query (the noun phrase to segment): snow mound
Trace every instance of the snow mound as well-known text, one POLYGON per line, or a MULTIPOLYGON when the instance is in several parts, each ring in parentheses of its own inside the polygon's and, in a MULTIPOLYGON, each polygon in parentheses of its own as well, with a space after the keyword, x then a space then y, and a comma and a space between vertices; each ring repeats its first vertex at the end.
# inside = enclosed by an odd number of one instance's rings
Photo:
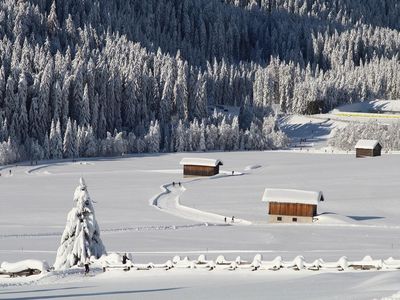
POLYGON ((118 253, 114 252, 113 252, 106 255, 104 255, 99 258, 98 262, 102 263, 100 264, 113 265, 122 264, 122 255, 118 253))
MULTIPOLYGON (((95 260, 95 258, 92 258, 96 264, 100 264, 102 267, 109 266, 118 265, 122 265, 123 263, 123 254, 115 252, 112 252, 107 255, 105 255, 101 256, 98 260, 95 260)), ((130 254, 128 256, 127 254, 127 259, 131 262, 132 262, 132 258, 130 254)))
POLYGON ((25 260, 13 263, 3 262, 0 266, 0 272, 11 273, 22 272, 22 271, 30 269, 35 270, 39 270, 42 272, 47 272, 50 268, 47 262, 46 261, 42 261, 31 259, 27 259, 29 260, 25 260))
POLYGON ((263 166, 256 164, 254 165, 250 165, 245 167, 244 170, 247 171, 248 171, 260 168, 263 166))
POLYGON ((321 214, 314 218, 314 221, 319 224, 327 224, 338 225, 355 224, 355 221, 352 219, 348 217, 340 215, 327 213, 325 214, 321 214))

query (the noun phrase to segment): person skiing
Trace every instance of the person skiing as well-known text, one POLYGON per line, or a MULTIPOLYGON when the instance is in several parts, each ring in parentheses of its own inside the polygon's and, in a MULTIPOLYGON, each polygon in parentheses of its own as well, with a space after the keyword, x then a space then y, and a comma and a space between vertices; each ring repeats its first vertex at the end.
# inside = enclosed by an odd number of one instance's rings
POLYGON ((226 223, 227 222, 227 218, 225 216, 224 218, 224 222, 226 223))
POLYGON ((233 224, 234 222, 235 217, 233 215, 231 221, 233 224))
POLYGON ((122 263, 125 264, 127 263, 128 258, 126 253, 125 252, 122 258, 122 263))
POLYGON ((89 272, 89 266, 90 262, 89 258, 86 258, 84 265, 85 269, 85 274, 86 276, 89 272))

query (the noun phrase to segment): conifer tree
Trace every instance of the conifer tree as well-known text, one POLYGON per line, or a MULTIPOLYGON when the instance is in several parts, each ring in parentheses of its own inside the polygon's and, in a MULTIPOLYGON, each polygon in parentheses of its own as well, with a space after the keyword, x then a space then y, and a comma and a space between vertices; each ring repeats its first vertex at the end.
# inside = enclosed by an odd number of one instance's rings
POLYGON ((60 125, 60 121, 58 119, 55 124, 54 120, 53 120, 51 125, 50 138, 49 142, 50 144, 50 158, 55 159, 59 159, 63 157, 63 145, 62 141, 60 125))
POLYGON ((60 245, 57 251, 56 259, 54 265, 55 270, 64 270, 76 265, 83 265, 88 259, 93 258, 97 259, 106 254, 106 250, 100 237, 100 229, 96 220, 93 202, 89 194, 86 183, 83 178, 80 178, 79 186, 75 190, 73 199, 74 203, 74 206, 68 214, 66 226, 62 235, 60 245))

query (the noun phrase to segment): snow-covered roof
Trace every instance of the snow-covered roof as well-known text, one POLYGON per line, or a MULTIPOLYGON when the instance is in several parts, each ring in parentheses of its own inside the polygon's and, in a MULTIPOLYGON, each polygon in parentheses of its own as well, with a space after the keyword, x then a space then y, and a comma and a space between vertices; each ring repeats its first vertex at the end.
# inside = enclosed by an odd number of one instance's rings
POLYGON ((356 143, 355 148, 368 149, 373 149, 380 143, 376 140, 362 140, 364 139, 360 140, 356 143))
POLYGON ((184 158, 180 161, 180 165, 190 165, 203 166, 207 166, 214 167, 218 165, 223 165, 223 163, 221 160, 217 159, 198 158, 184 158))
POLYGON ((284 189, 268 188, 265 189, 262 201, 265 202, 293 203, 310 204, 317 205, 319 201, 324 201, 323 195, 321 191, 311 191, 291 189, 284 189))

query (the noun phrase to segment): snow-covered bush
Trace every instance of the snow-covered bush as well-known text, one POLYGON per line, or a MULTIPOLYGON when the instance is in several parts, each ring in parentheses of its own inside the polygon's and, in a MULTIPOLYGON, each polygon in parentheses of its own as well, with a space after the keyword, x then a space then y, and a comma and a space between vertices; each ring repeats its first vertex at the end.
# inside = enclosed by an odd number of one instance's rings
POLYGON ((7 164, 12 163, 16 161, 18 156, 17 155, 17 148, 13 144, 10 138, 9 137, 8 141, 0 142, 0 165, 3 164, 7 164))
POLYGON ((96 220, 93 204, 88 192, 87 187, 83 178, 81 178, 79 186, 76 189, 74 195, 74 201, 75 205, 69 213, 67 219, 67 223, 61 239, 61 243, 58 249, 56 260, 54 266, 55 270, 60 270, 69 268, 75 265, 79 265, 85 263, 86 260, 93 257, 97 259, 107 253, 100 237, 100 230, 96 220))
POLYGON ((21 272, 31 269, 32 270, 37 270, 41 272, 46 272, 51 269, 46 261, 42 261, 31 259, 26 259, 28 260, 24 260, 12 263, 6 262, 2 262, 0 265, 0 272, 14 273, 21 272))

